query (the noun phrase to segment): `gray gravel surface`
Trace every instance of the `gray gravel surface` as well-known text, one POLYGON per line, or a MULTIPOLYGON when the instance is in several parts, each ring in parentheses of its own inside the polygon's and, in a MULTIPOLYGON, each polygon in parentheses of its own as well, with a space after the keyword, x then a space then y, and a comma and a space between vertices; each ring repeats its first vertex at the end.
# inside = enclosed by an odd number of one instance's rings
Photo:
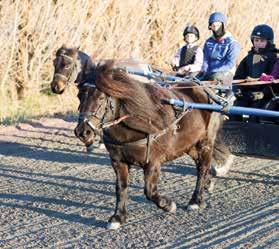
POLYGON ((231 171, 226 177, 218 178, 214 193, 206 196, 207 207, 201 212, 190 212, 185 209, 190 198, 196 181, 196 170, 192 161, 186 156, 163 166, 159 188, 162 193, 172 198, 177 204, 177 212, 173 214, 165 213, 147 200, 143 194, 143 172, 135 167, 131 171, 129 194, 129 221, 117 231, 106 230, 107 219, 113 214, 115 201, 114 186, 114 175, 107 152, 96 148, 92 154, 86 154, 83 145, 74 137, 73 130, 75 122, 66 118, 42 118, 41 120, 0 129, 0 248, 171 248, 279 248, 278 235, 278 201, 279 165, 278 161, 241 157, 237 157, 231 171))

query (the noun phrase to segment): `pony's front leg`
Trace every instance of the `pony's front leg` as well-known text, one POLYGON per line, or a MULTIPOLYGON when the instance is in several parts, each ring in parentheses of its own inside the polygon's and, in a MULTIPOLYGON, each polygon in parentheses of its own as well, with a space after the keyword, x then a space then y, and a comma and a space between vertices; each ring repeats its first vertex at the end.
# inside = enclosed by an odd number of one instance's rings
POLYGON ((206 186, 206 182, 207 184, 209 180, 209 172, 212 154, 212 145, 209 141, 205 141, 203 142, 198 144, 196 150, 197 148, 197 158, 194 159, 196 163, 197 169, 197 177, 196 186, 193 194, 188 206, 188 210, 194 210, 198 209, 203 208, 205 207, 204 196, 204 191, 206 186))
POLYGON ((112 161, 112 165, 116 174, 116 206, 114 215, 109 219, 109 222, 107 227, 110 229, 117 229, 126 221, 127 211, 127 207, 126 209, 128 197, 127 195, 128 181, 129 171, 129 167, 126 163, 120 162, 112 161))
POLYGON ((159 194, 157 189, 158 179, 159 181, 160 169, 161 165, 159 164, 154 164, 150 163, 145 166, 144 171, 144 177, 145 185, 144 192, 148 200, 150 200, 154 202, 157 206, 165 211, 174 213, 176 210, 176 203, 167 198, 159 194))

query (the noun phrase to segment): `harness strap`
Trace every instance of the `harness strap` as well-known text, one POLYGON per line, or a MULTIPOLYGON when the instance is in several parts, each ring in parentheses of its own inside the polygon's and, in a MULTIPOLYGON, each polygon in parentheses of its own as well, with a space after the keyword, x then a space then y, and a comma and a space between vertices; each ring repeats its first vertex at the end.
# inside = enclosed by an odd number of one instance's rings
POLYGON ((73 61, 75 60, 71 57, 63 53, 64 54, 59 55, 62 57, 63 57, 72 62, 73 61))
POLYGON ((165 134, 172 129, 176 130, 177 128, 177 123, 190 111, 188 110, 183 110, 180 114, 171 125, 164 129, 156 133, 150 134, 149 134, 144 138, 136 141, 130 142, 119 142, 111 140, 104 130, 103 135, 103 140, 111 146, 112 146, 124 147, 129 146, 146 145, 146 151, 145 164, 149 163, 150 157, 151 146, 153 142, 154 141, 165 134))
POLYGON ((59 73, 55 73, 54 75, 55 79, 56 77, 59 78, 63 79, 63 80, 67 81, 69 79, 64 75, 59 73))
POLYGON ((145 161, 146 165, 148 162, 149 164, 150 154, 151 143, 153 139, 152 134, 148 134, 147 139, 147 144, 146 157, 145 161))

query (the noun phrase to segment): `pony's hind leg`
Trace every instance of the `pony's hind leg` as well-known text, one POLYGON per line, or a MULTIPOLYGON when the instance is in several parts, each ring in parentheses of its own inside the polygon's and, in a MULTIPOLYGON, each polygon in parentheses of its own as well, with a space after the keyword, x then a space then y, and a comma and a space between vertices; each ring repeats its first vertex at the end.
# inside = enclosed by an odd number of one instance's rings
POLYGON ((115 212, 113 216, 109 219, 108 228, 111 229, 117 229, 126 221, 127 211, 127 202, 128 198, 127 191, 128 186, 129 166, 125 163, 112 161, 112 165, 116 174, 116 203, 115 212))
POLYGON ((160 164, 158 164, 150 163, 145 166, 144 171, 144 177, 145 185, 144 192, 148 200, 150 200, 154 202, 157 206, 165 211, 174 213, 176 210, 176 203, 167 198, 163 196, 162 196, 158 193, 157 186, 159 178, 160 172, 160 164))
POLYGON ((213 147, 211 142, 207 140, 204 140, 204 141, 197 144, 195 149, 196 149, 195 157, 193 158, 195 161, 197 168, 197 177, 196 186, 193 194, 188 206, 188 209, 191 210, 203 208, 205 207, 204 196, 204 192, 206 185, 206 184, 209 180, 210 175, 209 174, 209 170, 211 161, 212 153, 212 147, 213 147))

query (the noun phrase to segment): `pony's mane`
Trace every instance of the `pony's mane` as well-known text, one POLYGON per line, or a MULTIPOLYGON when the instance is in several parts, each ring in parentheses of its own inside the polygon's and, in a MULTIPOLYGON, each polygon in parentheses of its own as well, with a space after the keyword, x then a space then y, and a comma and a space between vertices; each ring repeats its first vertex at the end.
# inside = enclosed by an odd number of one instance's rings
POLYGON ((167 127, 174 119, 174 112, 171 106, 163 104, 161 100, 173 97, 172 93, 168 90, 154 84, 147 84, 129 77, 127 73, 118 68, 114 68, 114 60, 109 60, 104 62, 99 63, 96 70, 96 85, 99 90, 112 97, 115 97, 121 101, 122 109, 128 114, 134 117, 133 119, 129 119, 126 121, 130 126, 132 121, 134 126, 139 126, 142 131, 149 133, 160 130, 167 127))

